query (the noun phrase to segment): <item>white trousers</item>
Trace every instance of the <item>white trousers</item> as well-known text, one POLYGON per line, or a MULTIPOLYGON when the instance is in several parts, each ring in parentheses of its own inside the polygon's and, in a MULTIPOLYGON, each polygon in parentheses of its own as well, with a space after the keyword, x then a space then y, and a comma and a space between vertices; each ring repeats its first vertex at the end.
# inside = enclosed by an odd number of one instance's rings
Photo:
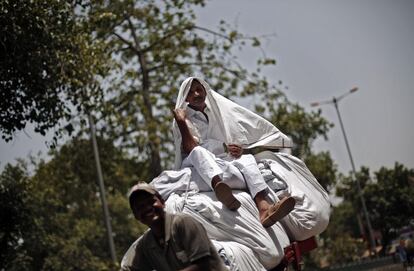
POLYGON ((243 155, 237 159, 231 159, 227 160, 219 158, 209 151, 201 146, 196 146, 183 161, 182 167, 193 167, 200 178, 196 176, 192 176, 192 180, 197 182, 201 179, 203 181, 213 190, 211 183, 212 178, 218 175, 223 181, 233 189, 244 190, 248 190, 253 199, 259 192, 260 192, 268 188, 268 187, 260 172, 255 159, 252 155, 243 155))

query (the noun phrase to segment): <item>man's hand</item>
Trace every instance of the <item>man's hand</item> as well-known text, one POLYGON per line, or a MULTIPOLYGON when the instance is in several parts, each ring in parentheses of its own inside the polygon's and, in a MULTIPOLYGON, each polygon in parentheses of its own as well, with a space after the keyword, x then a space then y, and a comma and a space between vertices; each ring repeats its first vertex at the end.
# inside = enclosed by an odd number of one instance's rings
POLYGON ((236 158, 240 158, 243 152, 243 150, 241 146, 240 145, 232 144, 228 144, 227 147, 227 149, 231 156, 235 157, 236 158))
POLYGON ((181 108, 177 108, 177 109, 172 110, 172 112, 176 121, 179 122, 185 122, 186 118, 186 112, 185 110, 181 108))

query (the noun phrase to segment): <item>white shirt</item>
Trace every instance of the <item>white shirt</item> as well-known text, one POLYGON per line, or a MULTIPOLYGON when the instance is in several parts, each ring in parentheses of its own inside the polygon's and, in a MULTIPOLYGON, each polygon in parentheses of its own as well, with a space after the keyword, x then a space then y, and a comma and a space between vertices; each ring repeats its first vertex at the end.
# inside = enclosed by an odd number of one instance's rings
POLYGON ((203 112, 195 110, 190 107, 187 107, 187 123, 192 134, 196 139, 200 145, 208 150, 217 156, 226 156, 224 146, 224 142, 219 138, 224 138, 223 134, 218 125, 214 125, 214 116, 211 111, 207 104, 203 114, 203 112))

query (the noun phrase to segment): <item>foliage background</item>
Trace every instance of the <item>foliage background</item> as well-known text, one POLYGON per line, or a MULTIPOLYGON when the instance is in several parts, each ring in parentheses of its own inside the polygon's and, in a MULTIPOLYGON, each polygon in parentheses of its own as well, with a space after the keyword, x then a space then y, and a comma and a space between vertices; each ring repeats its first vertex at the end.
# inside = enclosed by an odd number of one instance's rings
MULTIPOLYGON (((324 187, 331 190, 336 186, 337 167, 328 152, 315 153, 311 146, 316 138, 325 138, 332 125, 323 118, 320 111, 306 112, 302 106, 291 102, 281 90, 284 86, 282 81, 272 86, 262 72, 264 68, 274 66, 277 61, 266 56, 261 45, 262 39, 244 35, 222 20, 216 29, 208 29, 195 23, 194 7, 203 7, 206 3, 200 0, 184 1, 14 1, 5 0, 0 3, 0 58, 1 113, 0 130, 4 139, 12 139, 15 131, 23 129, 27 123, 34 123, 39 134, 54 128, 56 138, 68 133, 76 136, 50 152, 51 161, 40 161, 35 158, 6 166, 0 176, 0 266, 6 270, 113 270, 117 264, 111 263, 107 246, 86 116, 91 114, 97 121, 99 145, 118 258, 119 260, 131 242, 146 229, 134 221, 129 211, 126 199, 127 189, 138 180, 150 180, 162 170, 171 167, 172 141, 170 129, 171 117, 170 112, 180 83, 186 76, 196 74, 206 77, 214 89, 232 99, 254 97, 257 103, 254 109, 274 123, 295 141, 293 154, 303 159, 324 187), (245 48, 257 49, 256 67, 251 70, 244 69, 234 53, 245 48)), ((382 168, 371 177, 368 168, 362 168, 358 174, 373 212, 373 219, 383 237, 384 245, 397 235, 399 228, 412 222, 413 213, 403 216, 396 212, 402 201, 406 210, 413 210, 412 170, 397 163, 393 169, 382 168)), ((336 194, 345 200, 334 208, 331 223, 327 231, 320 237, 321 247, 307 262, 308 266, 320 266, 321 262, 338 263, 356 259, 366 247, 361 237, 364 231, 359 212, 359 202, 354 190, 354 181, 347 176, 340 176, 336 194)))

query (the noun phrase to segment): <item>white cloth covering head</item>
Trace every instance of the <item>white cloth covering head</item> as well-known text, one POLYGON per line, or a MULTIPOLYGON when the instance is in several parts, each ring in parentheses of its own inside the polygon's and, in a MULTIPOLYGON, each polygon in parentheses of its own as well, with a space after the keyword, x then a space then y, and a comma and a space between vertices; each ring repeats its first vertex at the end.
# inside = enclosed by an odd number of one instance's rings
MULTIPOLYGON (((227 144, 236 144, 240 145, 244 148, 251 148, 261 146, 272 148, 289 148, 293 145, 290 139, 271 123, 260 116, 245 108, 233 102, 214 91, 203 79, 195 77, 188 77, 181 85, 178 95, 175 108, 179 108, 186 109, 188 105, 186 99, 191 87, 193 80, 200 81, 206 92, 206 103, 212 112, 215 123, 214 125, 218 125, 223 134, 223 138, 213 138, 227 144)), ((175 167, 180 168, 182 160, 181 153, 181 135, 174 119, 173 124, 173 128, 175 148, 175 167)))

